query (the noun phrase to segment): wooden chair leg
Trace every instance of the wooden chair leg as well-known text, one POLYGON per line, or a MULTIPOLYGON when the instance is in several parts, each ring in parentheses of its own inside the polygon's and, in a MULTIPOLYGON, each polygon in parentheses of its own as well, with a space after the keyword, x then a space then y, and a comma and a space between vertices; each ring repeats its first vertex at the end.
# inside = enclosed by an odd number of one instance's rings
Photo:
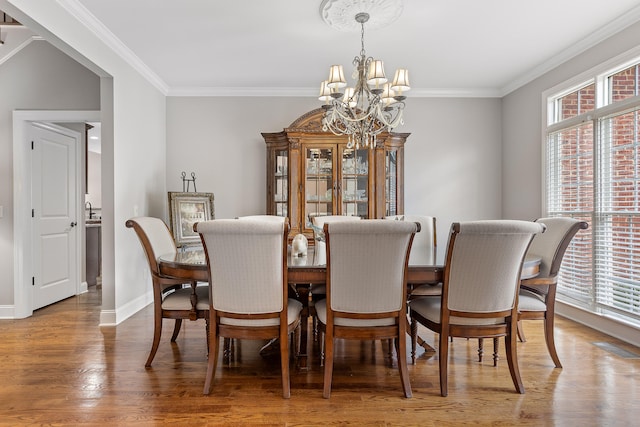
POLYGON ((412 397, 412 393, 408 371, 407 362, 407 345, 406 341, 407 327, 407 322, 404 322, 399 325, 398 332, 398 337, 394 338, 397 355, 399 373, 405 397, 410 398, 412 397))
POLYGON ((493 365, 494 367, 497 366, 498 361, 499 357, 498 355, 499 347, 499 338, 497 337, 496 336, 493 340, 494 349, 493 356, 493 365))
POLYGON ((232 355, 233 349, 232 350, 233 343, 231 338, 224 338, 223 341, 223 355, 222 359, 223 359, 222 363, 225 364, 230 364, 232 359, 232 355))
POLYGON ((327 330, 324 334, 325 349, 324 364, 324 378, 323 397, 327 399, 330 398, 332 381, 333 363, 334 340, 332 331, 327 330))
MULTIPOLYGON (((302 329, 301 325, 297 325, 295 332, 295 343, 296 341, 295 348, 295 352, 296 360, 299 355, 300 355, 301 351, 302 341, 302 329)), ((305 350, 305 355, 306 353, 306 348, 305 350)))
POLYGON ((562 365, 557 354, 554 338, 554 316, 548 312, 547 312, 545 316, 544 325, 544 329, 545 339, 548 351, 557 369, 558 368, 562 368, 562 365))
POLYGON ((505 341, 506 353, 510 373, 515 387, 517 392, 521 394, 525 394, 525 390, 521 378, 517 358, 517 332, 510 329, 505 337, 505 341), (515 334, 512 332, 516 332, 515 334))
POLYGON ((160 339, 162 331, 162 323, 163 319, 162 318, 161 313, 155 313, 154 320, 154 335, 151 349, 147 359, 145 363, 145 367, 150 367, 159 346, 160 339))
POLYGON ((320 343, 319 341, 320 347, 320 366, 322 367, 324 366, 325 354, 325 334, 324 332, 320 332, 320 343))
POLYGON ((287 330, 287 326, 283 326, 281 330, 280 337, 280 350, 281 370, 282 382, 283 394, 283 398, 290 399, 290 384, 289 361, 289 338, 287 330))
POLYGON ((174 328, 171 339, 171 342, 175 342, 180 331, 182 323, 182 319, 176 319, 175 321, 174 328))
POLYGON ((483 351, 484 353, 483 346, 483 338, 479 338, 478 341, 478 361, 481 362, 482 362, 483 356, 483 351))
POLYGON ((210 337, 209 332, 210 331, 209 328, 210 327, 209 318, 207 318, 209 317, 205 318, 205 322, 206 338, 207 353, 207 357, 208 357, 209 345, 209 341, 210 337))
POLYGON ((441 333, 440 335, 439 352, 439 372, 440 380, 441 396, 446 397, 448 394, 448 349, 449 341, 448 332, 446 335, 441 333))
POLYGON ((208 361, 204 387, 203 394, 208 395, 210 392, 211 387, 213 378, 214 378, 217 367, 219 338, 217 331, 217 325, 213 325, 213 333, 210 334, 210 345, 208 361))
POLYGON ((519 320, 517 323, 517 333, 518 337, 521 342, 526 342, 526 338, 522 327, 522 322, 519 320))
POLYGON ((411 343, 411 360, 413 365, 417 364, 416 363, 416 358, 417 338, 418 324, 416 320, 412 318, 411 321, 410 327, 411 343))

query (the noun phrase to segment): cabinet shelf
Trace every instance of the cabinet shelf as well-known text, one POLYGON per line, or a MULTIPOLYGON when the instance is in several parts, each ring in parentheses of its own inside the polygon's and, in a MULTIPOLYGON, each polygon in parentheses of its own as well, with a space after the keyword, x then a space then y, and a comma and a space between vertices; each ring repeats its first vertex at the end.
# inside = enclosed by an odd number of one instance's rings
POLYGON ((381 218, 387 215, 404 214, 403 170, 404 146, 409 133, 382 133, 377 136, 377 146, 373 149, 346 149, 348 137, 322 131, 323 109, 316 109, 301 116, 281 132, 262 134, 267 147, 267 214, 289 216, 290 238, 299 233, 303 233, 310 239, 313 234, 308 221, 311 215, 356 215, 366 218, 381 218), (275 194, 286 194, 287 200, 275 200, 275 194), (325 196, 331 192, 332 198, 325 196), (364 192, 359 197, 357 192, 364 192))

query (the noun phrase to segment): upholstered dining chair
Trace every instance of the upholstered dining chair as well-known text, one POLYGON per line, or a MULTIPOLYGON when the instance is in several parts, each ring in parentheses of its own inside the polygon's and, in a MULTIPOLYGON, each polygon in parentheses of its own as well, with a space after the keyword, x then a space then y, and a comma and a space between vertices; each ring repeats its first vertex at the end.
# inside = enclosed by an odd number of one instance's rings
POLYGON ((323 215, 319 216, 315 216, 311 218, 312 227, 314 231, 315 248, 314 255, 314 265, 322 265, 326 264, 326 243, 323 229, 325 224, 330 223, 361 220, 361 217, 357 216, 337 215, 323 215))
POLYGON ((287 218, 282 216, 270 215, 250 215, 246 216, 241 216, 237 217, 237 219, 242 220, 251 220, 270 221, 278 223, 284 223, 287 218))
MULTIPOLYGON (((519 320, 544 320, 544 332, 547 349, 556 367, 562 368, 555 346, 554 333, 555 300, 558 275, 565 252, 577 232, 588 228, 588 223, 567 217, 538 218, 536 222, 543 223, 546 227, 546 232, 535 236, 527 253, 541 257, 540 274, 534 278, 522 280, 519 295, 519 320)), ((526 341, 519 321, 518 326, 518 334, 522 341, 526 341)))
MULTIPOLYGON (((324 232, 324 224, 339 222, 359 221, 362 218, 358 216, 336 215, 320 215, 311 217, 311 222, 314 235, 314 254, 313 265, 326 265, 326 244, 324 232)), ((320 300, 326 298, 326 284, 322 283, 316 283, 311 286, 310 295, 311 293, 310 313, 313 320, 313 327, 314 339, 317 338, 317 318, 315 315, 315 303, 320 300)))
POLYGON ((161 219, 152 217, 135 217, 126 221, 125 226, 133 229, 138 237, 146 256, 151 274, 153 287, 154 335, 151 349, 144 367, 150 367, 158 349, 162 331, 163 318, 175 319, 174 329, 170 342, 175 342, 181 328, 183 319, 195 320, 204 318, 208 330, 209 304, 209 296, 208 285, 200 285, 196 282, 187 283, 188 287, 184 287, 184 280, 165 276, 160 273, 157 258, 162 255, 169 254, 175 254, 177 250, 171 233, 166 225, 161 219))
MULTIPOLYGON (((386 216, 385 219, 393 220, 417 222, 420 224, 420 232, 415 235, 412 245, 409 260, 409 265, 435 265, 437 252, 436 227, 436 218, 432 216, 414 215, 395 215, 393 216, 386 216)), ((408 300, 419 297, 426 296, 436 296, 441 294, 442 290, 442 283, 438 284, 419 284, 409 287, 408 300)), ((412 364, 415 364, 416 358, 416 349, 418 344, 430 350, 430 346, 418 335, 418 325, 415 321, 411 323, 410 331, 411 337, 411 354, 412 364)))
POLYGON ((363 340, 395 339, 400 377, 405 397, 410 398, 412 394, 408 373, 405 335, 407 331, 406 308, 406 281, 409 253, 414 235, 419 229, 419 224, 406 221, 364 220, 360 221, 326 223, 323 228, 327 245, 327 298, 316 303, 319 330, 324 334, 324 383, 323 396, 328 399, 331 393, 333 366, 334 340, 337 338, 363 340))
POLYGON ((209 394, 217 366, 219 338, 260 339, 279 338, 283 397, 290 398, 289 361, 289 337, 292 332, 299 331, 301 302, 288 298, 287 267, 287 245, 288 221, 274 221, 222 219, 195 223, 194 230, 199 233, 205 250, 210 280, 209 358, 203 394, 209 394))
POLYGON ((516 350, 518 310, 517 299, 522 265, 526 251, 535 235, 544 231, 544 225, 532 222, 511 220, 488 220, 452 224, 447 251, 442 294, 438 297, 425 297, 413 299, 409 304, 411 318, 439 334, 439 368, 441 396, 448 396, 448 355, 449 337, 483 338, 504 336, 509 370, 517 392, 525 393, 519 371, 516 350))
POLYGON ((395 215, 391 216, 386 216, 385 219, 402 221, 417 222, 420 224, 420 232, 414 236, 409 259, 409 265, 435 265, 437 252, 436 227, 436 218, 432 216, 416 215, 395 215))

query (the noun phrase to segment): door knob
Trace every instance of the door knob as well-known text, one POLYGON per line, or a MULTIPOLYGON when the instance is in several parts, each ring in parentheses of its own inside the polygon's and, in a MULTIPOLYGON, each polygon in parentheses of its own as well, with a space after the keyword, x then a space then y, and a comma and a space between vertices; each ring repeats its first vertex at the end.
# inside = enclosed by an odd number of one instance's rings
POLYGON ((70 226, 73 227, 75 227, 77 224, 78 223, 74 221, 72 222, 71 222, 70 226))

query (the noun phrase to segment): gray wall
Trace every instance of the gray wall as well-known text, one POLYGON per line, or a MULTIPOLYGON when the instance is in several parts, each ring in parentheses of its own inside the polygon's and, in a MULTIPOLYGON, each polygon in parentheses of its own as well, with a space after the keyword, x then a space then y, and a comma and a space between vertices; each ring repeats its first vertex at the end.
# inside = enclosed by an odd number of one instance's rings
POLYGON ((4 216, 0 220, 0 305, 12 305, 14 301, 13 203, 13 152, 12 111, 17 110, 100 110, 100 82, 97 76, 45 41, 33 41, 25 48, 0 66, 0 203, 4 208, 4 216))
MULTIPOLYGON (((440 240, 439 250, 441 263, 446 245, 446 238, 451 222, 472 219, 493 219, 501 217, 501 100, 495 99, 408 98, 405 113, 405 125, 398 127, 397 131, 411 133, 405 149, 405 213, 432 215, 437 217, 440 240)), ((182 191, 181 171, 196 173, 198 191, 214 193, 216 218, 228 218, 265 212, 266 184, 266 147, 260 132, 277 132, 288 126, 302 114, 319 107, 315 98, 276 98, 254 97, 218 98, 210 97, 168 97, 167 105, 167 191, 182 191)))
POLYGON ((532 219, 540 216, 543 208, 542 197, 542 160, 544 143, 542 133, 542 92, 568 80, 639 45, 640 37, 640 23, 636 23, 624 30, 515 91, 503 98, 502 116, 503 120, 502 134, 503 146, 503 178, 502 213, 505 218, 532 219))

